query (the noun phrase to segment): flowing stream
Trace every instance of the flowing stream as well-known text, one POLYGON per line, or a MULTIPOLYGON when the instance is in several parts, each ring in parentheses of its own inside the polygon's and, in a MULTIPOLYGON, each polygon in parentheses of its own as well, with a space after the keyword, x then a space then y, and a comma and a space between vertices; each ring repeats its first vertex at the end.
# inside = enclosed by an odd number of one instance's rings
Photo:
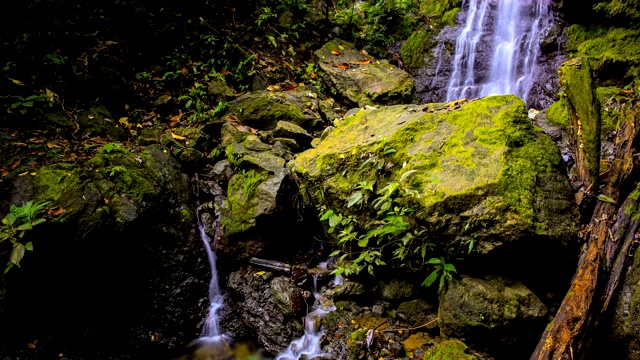
POLYGON ((468 9, 465 24, 457 38, 454 58, 445 101, 451 101, 461 98, 472 98, 500 94, 515 94, 526 100, 533 83, 540 50, 539 42, 545 29, 549 27, 553 20, 550 9, 550 0, 464 0, 462 7, 468 9))
MULTIPOLYGON (((292 342, 286 350, 276 356, 275 360, 287 360, 310 359, 325 357, 326 354, 321 350, 320 341, 323 333, 320 327, 320 320, 327 314, 336 309, 332 301, 327 299, 320 294, 317 289, 317 276, 314 274, 314 292, 315 302, 311 312, 308 313, 304 320, 305 326, 305 331, 302 337, 292 342)), ((334 285, 342 284, 342 277, 337 275, 334 281, 334 285)), ((326 267, 326 263, 321 263, 320 267, 326 267)))

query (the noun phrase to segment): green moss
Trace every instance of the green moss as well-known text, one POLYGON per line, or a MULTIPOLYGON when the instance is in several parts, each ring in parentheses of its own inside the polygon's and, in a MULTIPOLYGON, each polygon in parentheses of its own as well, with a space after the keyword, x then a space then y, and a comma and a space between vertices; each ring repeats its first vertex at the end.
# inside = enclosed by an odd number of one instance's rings
POLYGON ((361 351, 360 345, 366 340, 367 329, 363 328, 359 328, 361 329, 357 329, 350 334, 347 340, 347 348, 349 356, 348 359, 358 359, 361 351))
POLYGON ((240 172, 233 176, 229 182, 227 192, 226 208, 223 212, 221 220, 222 226, 227 236, 247 230, 255 225, 256 209, 259 200, 255 196, 258 186, 266 180, 268 176, 265 172, 261 172, 250 170, 240 172))
POLYGON ((230 104, 229 113, 235 114, 243 124, 262 130, 269 130, 273 129, 278 121, 282 120, 290 122, 303 127, 307 125, 307 120, 302 110, 286 100, 286 96, 282 93, 260 92, 261 93, 248 94, 239 98, 230 104))
POLYGON ((547 111, 547 119, 552 123, 561 126, 567 132, 570 128, 570 121, 567 101, 565 97, 561 95, 560 99, 552 104, 547 111))
POLYGON ((420 11, 429 19, 427 26, 412 33, 410 37, 403 43, 400 52, 402 58, 407 65, 412 68, 418 68, 424 65, 424 60, 426 56, 432 56, 425 54, 427 50, 432 49, 435 44, 433 40, 444 26, 454 26, 455 17, 460 10, 457 6, 461 3, 457 0, 440 0, 438 1, 423 1, 420 6, 420 11))
POLYGON ((428 43, 430 33, 426 31, 421 29, 413 33, 403 44, 400 51, 401 56, 404 61, 408 65, 412 68, 418 68, 424 65, 424 54, 426 47, 428 43))
POLYGON ((619 104, 616 98, 621 90, 620 88, 611 86, 612 87, 598 87, 596 90, 596 95, 600 104, 600 116, 602 124, 601 127, 601 136, 604 138, 607 134, 618 129, 622 105, 619 104))
POLYGON ((583 58, 577 58, 566 62, 559 68, 560 82, 565 93, 569 104, 570 113, 573 128, 579 130, 573 135, 578 137, 579 149, 584 155, 591 183, 596 183, 599 169, 600 157, 600 141, 601 127, 599 101, 597 99, 592 83, 591 69, 588 62, 583 58))
POLYGON ((444 340, 427 350, 423 357, 423 360, 471 360, 475 357, 466 352, 468 348, 464 343, 458 340, 444 340))
MULTIPOLYGON (((580 25, 572 25, 567 29, 567 33, 569 40, 569 50, 573 56, 584 56, 588 59, 591 66, 596 72, 607 70, 619 75, 633 78, 640 74, 640 45, 637 40, 640 35, 640 29, 631 29, 627 28, 595 26, 587 27, 580 25)), ((604 75, 601 80, 607 80, 608 75, 604 75)))

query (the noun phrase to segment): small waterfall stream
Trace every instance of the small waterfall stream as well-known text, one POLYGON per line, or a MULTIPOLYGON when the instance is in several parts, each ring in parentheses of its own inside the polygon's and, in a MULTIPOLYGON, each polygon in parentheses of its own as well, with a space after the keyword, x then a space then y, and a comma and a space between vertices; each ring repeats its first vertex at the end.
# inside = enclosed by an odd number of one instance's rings
MULTIPOLYGON (((326 356, 320 345, 320 341, 323 335, 322 331, 319 324, 320 320, 327 314, 336 309, 332 301, 327 299, 318 292, 317 285, 317 275, 314 274, 313 278, 315 302, 313 308, 307 315, 304 320, 305 326, 305 331, 302 337, 292 342, 286 350, 276 356, 275 360, 292 360, 321 358, 326 356)), ((334 280, 333 284, 336 285, 342 284, 343 280, 341 276, 337 275, 334 280)), ((326 262, 318 264, 321 267, 326 267, 326 262)))
POLYGON ((539 41, 543 33, 551 24, 550 0, 464 0, 462 7, 468 8, 466 22, 457 39, 451 74, 447 90, 446 101, 451 101, 461 98, 472 98, 500 94, 515 94, 526 100, 533 83, 540 50, 539 41))
POLYGON ((218 310, 223 306, 224 298, 221 293, 218 278, 216 260, 216 255, 212 248, 210 237, 206 234, 204 224, 199 224, 200 235, 209 261, 211 272, 211 278, 209 286, 209 302, 210 300, 209 312, 205 321, 205 325, 203 331, 202 338, 206 338, 212 340, 216 340, 222 337, 219 326, 217 314, 218 310))

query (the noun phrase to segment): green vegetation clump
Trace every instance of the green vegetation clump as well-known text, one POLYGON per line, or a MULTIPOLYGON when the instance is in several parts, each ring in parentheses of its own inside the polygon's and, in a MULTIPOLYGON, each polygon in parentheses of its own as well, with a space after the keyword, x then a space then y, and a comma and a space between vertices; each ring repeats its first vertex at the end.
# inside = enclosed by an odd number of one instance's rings
POLYGON ((594 8, 595 10, 604 12, 608 16, 612 17, 616 16, 620 16, 625 17, 631 19, 640 19, 640 2, 637 0, 610 0, 612 1, 602 2, 598 3, 594 8))
POLYGON ((567 101, 565 97, 561 96, 559 100, 555 102, 548 108, 547 113, 547 119, 552 123, 561 126, 564 130, 568 130, 570 127, 570 121, 567 101))
POLYGON ((425 27, 414 32, 402 45, 400 52, 402 58, 408 66, 415 69, 421 67, 424 62, 425 55, 425 50, 433 48, 434 44, 433 40, 444 26, 453 26, 455 17, 460 10, 459 5, 461 1, 455 0, 442 0, 438 1, 426 1, 421 3, 420 8, 420 12, 427 17, 428 21, 425 27))
POLYGON ((473 360, 475 356, 469 355, 466 351, 468 348, 464 343, 458 340, 443 340, 443 341, 434 346, 427 350, 423 357, 423 360, 473 360))
MULTIPOLYGON (((576 24, 571 26, 567 29, 567 33, 569 40, 569 51, 572 56, 585 56, 589 61, 591 67, 597 72, 603 72, 609 70, 613 70, 626 78, 634 78, 640 76, 640 45, 637 40, 640 36, 640 29, 625 28, 619 27, 605 27, 600 25, 586 26, 576 24)), ((598 80, 605 83, 608 79, 605 75, 598 80)))
POLYGON ((258 200, 255 195, 259 185, 265 181, 268 177, 264 171, 244 170, 232 177, 228 184, 226 205, 227 207, 221 220, 224 231, 227 236, 245 231, 255 225, 256 209, 258 204, 258 200))
POLYGON ((11 205, 9 212, 2 221, 0 227, 0 245, 7 239, 12 244, 9 261, 4 271, 5 274, 14 266, 20 266, 20 262, 24 256, 26 251, 33 251, 33 245, 31 241, 23 243, 24 234, 35 226, 46 221, 45 219, 37 216, 49 202, 42 202, 34 204, 32 200, 21 206, 11 205))

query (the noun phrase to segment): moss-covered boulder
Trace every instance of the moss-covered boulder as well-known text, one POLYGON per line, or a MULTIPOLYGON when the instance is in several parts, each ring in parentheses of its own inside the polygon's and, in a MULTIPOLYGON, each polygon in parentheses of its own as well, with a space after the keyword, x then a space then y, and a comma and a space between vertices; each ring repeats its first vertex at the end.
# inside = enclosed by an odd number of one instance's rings
POLYGON ((438 321, 440 327, 441 335, 445 337, 464 338, 470 341, 481 341, 485 339, 496 340, 505 337, 511 338, 531 330, 531 326, 537 326, 541 330, 544 325, 547 309, 540 299, 521 283, 517 282, 509 282, 499 279, 485 280, 462 276, 460 280, 451 282, 445 292, 441 294, 438 321))
POLYGON ((152 145, 139 153, 135 153, 115 144, 108 144, 99 149, 98 154, 82 166, 62 163, 42 167, 33 172, 27 177, 18 177, 14 186, 20 188, 20 197, 37 201, 51 201, 51 207, 56 208, 59 215, 52 218, 51 222, 77 222, 77 230, 80 237, 84 237, 102 226, 114 226, 119 229, 130 223, 147 210, 165 202, 164 206, 177 205, 189 198, 188 182, 186 176, 179 171, 179 167, 169 154, 156 145, 152 145))
POLYGON ((377 60, 362 54, 350 43, 337 39, 327 43, 320 49, 315 52, 319 66, 322 71, 321 76, 332 93, 349 103, 360 106, 379 104, 389 105, 394 104, 409 103, 412 99, 414 88, 413 82, 409 74, 393 65, 386 60, 377 60))
POLYGON ((78 116, 77 121, 80 131, 91 136, 98 136, 107 137, 113 139, 120 139, 126 136, 126 130, 118 126, 119 124, 118 119, 113 119, 111 114, 108 109, 103 106, 96 106, 84 111, 78 116))
POLYGON ((530 242, 531 247, 540 239, 549 239, 559 245, 574 237, 578 217, 569 185, 563 172, 561 156, 555 144, 529 121, 524 102, 514 96, 496 96, 458 104, 401 105, 361 110, 346 119, 316 147, 300 154, 288 165, 308 203, 332 209, 336 213, 353 216, 363 224, 373 215, 363 206, 347 206, 359 183, 374 184, 370 202, 377 196, 375 192, 394 182, 400 190, 397 198, 416 209, 411 218, 428 229, 428 238, 445 254, 465 257, 473 240, 473 252, 488 253, 504 244, 516 241, 530 242))
POLYGON ((322 118, 320 112, 319 95, 302 87, 294 90, 278 92, 264 91, 259 91, 246 94, 229 103, 229 108, 226 114, 226 118, 240 121, 243 124, 259 130, 274 130, 278 121, 286 121, 299 126, 307 130, 313 129, 322 118))
POLYGON ((229 236, 246 231, 254 227, 258 217, 275 213, 278 208, 277 198, 286 174, 285 159, 275 154, 273 146, 263 143, 256 135, 248 135, 244 141, 231 144, 226 149, 226 154, 235 169, 235 174, 228 182, 226 205, 222 212, 221 222, 225 235, 229 236))

